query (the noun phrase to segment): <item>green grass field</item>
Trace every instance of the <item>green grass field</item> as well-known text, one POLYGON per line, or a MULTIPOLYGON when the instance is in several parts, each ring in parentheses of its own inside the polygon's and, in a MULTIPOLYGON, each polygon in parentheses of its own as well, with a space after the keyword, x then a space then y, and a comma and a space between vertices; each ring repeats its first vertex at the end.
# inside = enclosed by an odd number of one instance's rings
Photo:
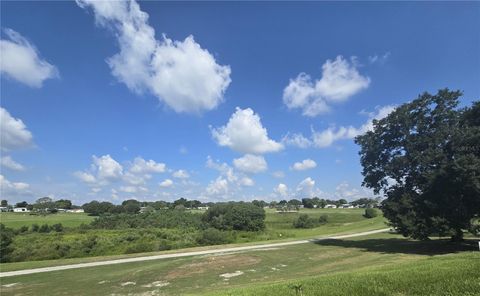
POLYGON ((37 225, 47 224, 51 225, 53 224, 60 223, 66 227, 73 227, 78 226, 83 223, 88 224, 95 218, 83 213, 60 213, 43 216, 41 215, 31 215, 28 213, 16 213, 10 212, 6 213, 4 212, 0 214, 0 223, 2 223, 7 227, 13 228, 17 229, 23 226, 27 226, 29 227, 33 224, 39 224, 37 225))
POLYGON ((428 242, 412 241, 395 234, 378 234, 369 236, 340 240, 332 240, 313 243, 245 252, 132 263, 2 278, 2 295, 38 295, 40 291, 47 291, 49 295, 205 295, 217 295, 479 295, 480 287, 480 252, 476 251, 473 240, 470 244, 456 245, 444 240, 436 240, 428 242), (300 285, 304 294, 295 294, 294 284, 300 285))

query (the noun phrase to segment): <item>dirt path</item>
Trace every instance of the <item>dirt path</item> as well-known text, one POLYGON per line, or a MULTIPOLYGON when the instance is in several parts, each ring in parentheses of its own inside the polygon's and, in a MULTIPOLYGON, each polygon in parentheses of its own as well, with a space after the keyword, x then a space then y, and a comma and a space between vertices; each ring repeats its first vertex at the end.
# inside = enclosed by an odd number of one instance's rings
POLYGON ((210 250, 183 252, 178 253, 157 255, 120 259, 85 263, 39 268, 5 272, 0 273, 0 278, 7 277, 39 273, 64 270, 109 265, 136 262, 156 260, 202 255, 233 252, 256 250, 266 248, 278 247, 309 243, 323 240, 332 239, 339 239, 348 238, 386 232, 390 230, 388 227, 384 229, 374 230, 370 231, 344 235, 323 237, 319 238, 274 243, 239 247, 234 247, 210 250))

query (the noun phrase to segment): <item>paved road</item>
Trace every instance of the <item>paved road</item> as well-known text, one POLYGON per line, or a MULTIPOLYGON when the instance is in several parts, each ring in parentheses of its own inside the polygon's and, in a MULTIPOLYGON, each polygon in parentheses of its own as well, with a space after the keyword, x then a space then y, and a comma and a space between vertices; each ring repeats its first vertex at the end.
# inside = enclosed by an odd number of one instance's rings
POLYGON ((156 260, 202 255, 224 253, 255 250, 266 248, 286 246, 309 243, 331 239, 339 239, 348 238, 386 232, 390 230, 389 228, 344 235, 324 237, 312 239, 290 241, 286 242, 281 242, 266 244, 238 247, 234 247, 218 249, 198 251, 185 252, 139 257, 102 261, 76 264, 75 264, 41 268, 29 269, 0 273, 0 278, 7 277, 39 273, 64 270, 109 265, 136 262, 156 260))

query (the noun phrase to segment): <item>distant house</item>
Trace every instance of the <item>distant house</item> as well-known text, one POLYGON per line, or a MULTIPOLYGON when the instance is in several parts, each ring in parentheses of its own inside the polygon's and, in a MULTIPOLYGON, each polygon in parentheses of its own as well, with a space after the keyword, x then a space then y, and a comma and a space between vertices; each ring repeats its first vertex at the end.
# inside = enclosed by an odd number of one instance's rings
POLYGON ((350 204, 345 204, 340 207, 345 208, 354 208, 356 207, 350 204))
POLYGON ((25 207, 17 207, 12 210, 15 212, 30 212, 30 210, 29 210, 25 207))
POLYGON ((326 204, 324 208, 337 208, 337 206, 333 204, 327 204, 327 206, 326 204))
POLYGON ((207 210, 210 208, 207 206, 200 206, 196 208, 199 210, 207 210))
POLYGON ((65 211, 68 213, 84 213, 84 210, 82 209, 70 209, 65 211))
POLYGON ((0 207, 0 212, 8 212, 8 207, 0 207))

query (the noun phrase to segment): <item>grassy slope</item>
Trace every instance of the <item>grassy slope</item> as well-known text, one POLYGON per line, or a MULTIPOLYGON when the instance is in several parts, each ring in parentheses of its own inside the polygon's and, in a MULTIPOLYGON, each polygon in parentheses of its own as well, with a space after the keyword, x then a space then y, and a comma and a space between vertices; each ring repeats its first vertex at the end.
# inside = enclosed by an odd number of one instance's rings
POLYGON ((367 296, 376 295, 480 295, 480 256, 475 251, 461 254, 452 254, 423 259, 417 262, 411 262, 379 267, 368 268, 361 271, 347 272, 324 276, 314 277, 281 283, 242 288, 213 293, 208 295, 253 295, 257 296, 278 295, 363 295, 367 296))
POLYGON ((49 291, 49 295, 93 295, 120 294, 170 295, 187 294, 195 295, 213 293, 224 295, 296 295, 288 285, 292 279, 303 284, 305 295, 326 295, 339 291, 337 295, 392 295, 395 290, 405 294, 438 294, 451 291, 453 295, 476 291, 480 291, 478 276, 480 257, 478 252, 466 252, 458 254, 448 254, 457 251, 473 250, 473 246, 459 247, 444 241, 420 242, 405 239, 397 235, 385 234, 379 234, 365 237, 298 245, 275 249, 232 254, 205 256, 123 264, 13 277, 2 279, 2 285, 17 283, 14 287, 2 287, 2 295, 12 295, 16 294, 33 295, 38 291, 49 291), (241 271, 242 275, 225 280, 219 275, 241 271), (164 287, 155 287, 150 285, 158 281, 170 283, 164 287), (129 282, 135 282, 130 285, 121 285, 129 282))
POLYGON ((78 226, 83 223, 88 224, 95 218, 83 213, 61 213, 43 216, 39 215, 33 215, 22 213, 0 213, 0 223, 3 223, 6 227, 15 228, 19 228, 22 226, 30 226, 35 223, 39 225, 46 224, 53 225, 51 224, 61 223, 65 227, 73 227, 78 226))

